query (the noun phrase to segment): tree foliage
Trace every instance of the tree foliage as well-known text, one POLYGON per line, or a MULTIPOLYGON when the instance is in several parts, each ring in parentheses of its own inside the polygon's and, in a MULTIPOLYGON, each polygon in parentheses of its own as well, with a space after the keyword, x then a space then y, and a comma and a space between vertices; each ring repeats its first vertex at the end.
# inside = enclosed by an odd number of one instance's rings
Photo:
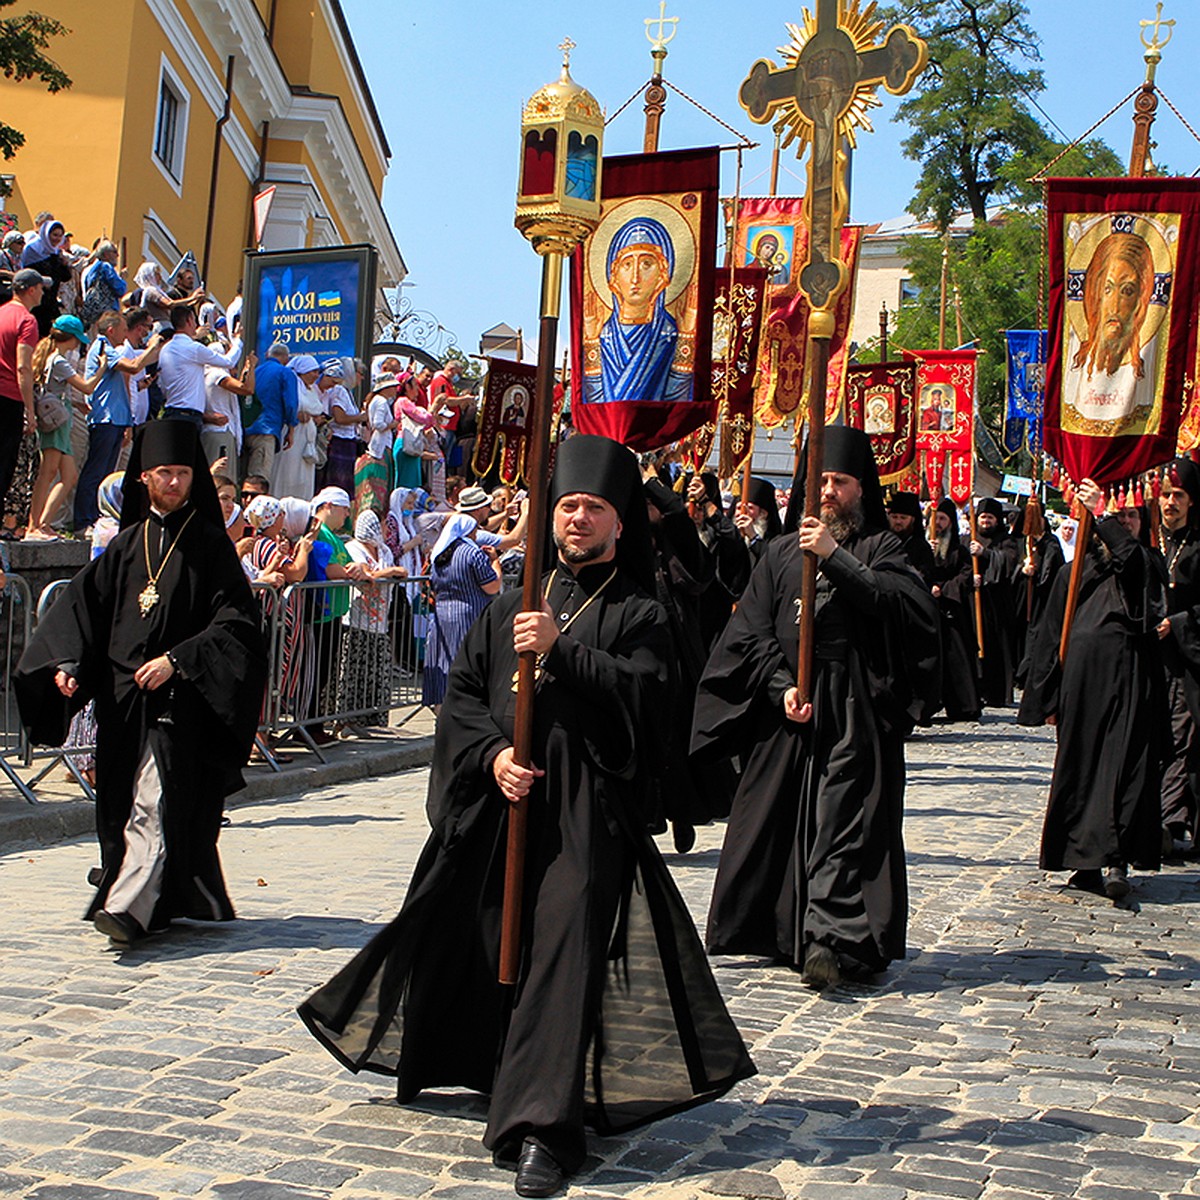
MULTIPOLYGON (((0 69, 5 77, 16 82, 39 79, 50 93, 54 93, 71 86, 72 81, 63 69, 44 52, 50 48, 50 39, 70 33, 69 29, 57 20, 35 12, 0 18, 0 69)), ((0 120, 0 152, 6 160, 12 159, 25 140, 24 134, 0 120)), ((0 0, 0 9, 10 7, 16 0, 0 0)))
POLYGON ((909 23, 929 44, 930 66, 917 82, 914 94, 899 105, 895 119, 913 130, 902 144, 906 156, 922 165, 910 211, 945 230, 957 212, 968 209, 978 223, 985 220, 988 206, 1008 198, 1012 187, 1004 167, 1016 156, 1036 157, 1048 140, 1031 109, 1030 98, 1044 88, 1042 70, 1030 65, 1040 61, 1039 42, 1022 0, 910 0, 880 10, 885 19, 909 23))

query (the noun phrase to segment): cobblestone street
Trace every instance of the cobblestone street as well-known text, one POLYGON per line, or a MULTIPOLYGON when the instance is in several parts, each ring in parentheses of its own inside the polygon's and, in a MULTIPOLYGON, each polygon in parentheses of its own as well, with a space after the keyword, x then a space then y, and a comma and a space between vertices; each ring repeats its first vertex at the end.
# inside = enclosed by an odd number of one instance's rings
MULTIPOLYGON (((1054 742, 1047 731, 1016 730, 1009 713, 989 714, 983 727, 935 727, 910 742, 907 835, 912 903, 908 957, 874 985, 847 985, 819 998, 787 970, 747 960, 717 959, 715 972, 761 1072, 722 1100, 623 1138, 598 1140, 570 1195, 891 1200, 929 1196, 1005 1200, 1041 1196, 1104 1200, 1200 1195, 1200 889, 1195 865, 1174 866, 1140 877, 1126 905, 1067 891, 1036 868, 1037 843, 1054 742)), ((440 1200, 511 1196, 512 1177, 494 1168, 480 1143, 484 1105, 475 1097, 436 1094, 400 1109, 386 1078, 345 1073, 301 1027, 293 1008, 397 910, 425 831, 423 769, 236 808, 221 843, 228 885, 242 919, 230 927, 182 929, 119 955, 81 919, 96 846, 84 840, 0 856, 0 1192, 40 1200, 106 1200, 436 1197, 440 1200)), ((704 918, 722 831, 703 829, 694 853, 667 858, 698 922, 704 918)))

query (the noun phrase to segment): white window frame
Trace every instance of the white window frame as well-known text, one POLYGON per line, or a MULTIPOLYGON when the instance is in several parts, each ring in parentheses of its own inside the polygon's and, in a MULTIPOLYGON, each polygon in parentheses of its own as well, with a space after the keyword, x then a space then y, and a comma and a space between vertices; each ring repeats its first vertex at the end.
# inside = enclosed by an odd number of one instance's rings
POLYGON ((150 149, 151 158, 157 168, 177 195, 182 197, 184 168, 186 161, 187 136, 191 101, 190 93, 164 54, 160 60, 160 69, 155 97, 154 119, 150 149), (177 102, 173 159, 172 163, 165 163, 159 156, 158 152, 161 112, 161 98, 164 85, 175 95, 177 102))

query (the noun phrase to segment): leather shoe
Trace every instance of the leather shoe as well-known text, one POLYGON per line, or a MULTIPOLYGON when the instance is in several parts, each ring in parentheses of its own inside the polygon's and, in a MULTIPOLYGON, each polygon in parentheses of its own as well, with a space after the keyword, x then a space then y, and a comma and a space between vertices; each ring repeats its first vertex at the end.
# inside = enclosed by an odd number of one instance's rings
POLYGON ((1127 876, 1127 870, 1123 867, 1110 867, 1104 871, 1103 884, 1104 891, 1108 898, 1115 900, 1121 900, 1129 894, 1130 886, 1127 876))
POLYGON ((815 990, 822 991, 838 985, 842 980, 837 957, 832 949, 818 942, 811 942, 807 949, 803 966, 802 979, 804 983, 815 990))
POLYGON ((93 923, 97 931, 109 937, 112 942, 128 946, 145 935, 141 926, 136 920, 126 913, 111 912, 102 908, 96 912, 93 918, 93 923))
POLYGON ((544 1149, 528 1139, 524 1144, 517 1166, 515 1190, 518 1195, 525 1197, 549 1197, 561 1189, 567 1175, 553 1157, 544 1149))

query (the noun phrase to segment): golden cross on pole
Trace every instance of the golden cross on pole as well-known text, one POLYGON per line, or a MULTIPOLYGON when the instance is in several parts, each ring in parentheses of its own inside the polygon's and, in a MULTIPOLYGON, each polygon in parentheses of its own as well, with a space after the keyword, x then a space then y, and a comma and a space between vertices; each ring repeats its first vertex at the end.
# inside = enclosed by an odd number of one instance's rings
POLYGON ((1152 20, 1141 20, 1139 24, 1142 31, 1140 35, 1143 46, 1149 51, 1158 51, 1167 45, 1172 38, 1176 21, 1173 19, 1163 20, 1161 16, 1163 4, 1160 0, 1156 6, 1156 17, 1152 20), (1167 37, 1160 41, 1160 28, 1167 28, 1167 37), (1147 43, 1145 31, 1148 28, 1152 28, 1151 40, 1147 43))
POLYGON ((660 11, 658 17, 645 19, 646 35, 652 46, 652 52, 665 50, 666 46, 676 35, 679 17, 665 17, 666 0, 660 0, 660 11), (652 33, 651 29, 652 25, 657 25, 657 33, 652 33), (664 27, 671 25, 669 32, 664 27))
POLYGON ((568 36, 559 44, 558 49, 563 53, 563 67, 569 67, 569 60, 571 51, 578 45, 568 36))
MULTIPOLYGON (((894 95, 907 92, 927 63, 927 46, 907 25, 894 25, 879 44, 886 23, 876 17, 873 2, 860 12, 859 0, 817 0, 814 13, 804 9, 802 26, 788 25, 792 43, 779 49, 785 60, 783 69, 763 58, 754 63, 739 92, 740 102, 752 120, 762 125, 775 120, 787 146, 798 139, 800 155, 811 142, 805 209, 809 227, 808 259, 799 276, 799 286, 812 308, 809 322, 808 463, 805 493, 805 516, 819 517, 828 365, 835 326, 834 305, 850 280, 841 255, 841 232, 849 212, 847 143, 853 147, 855 128, 871 129, 866 110, 879 103, 874 90, 881 84, 894 95)), ((816 566, 816 556, 806 551, 802 584, 797 687, 800 705, 809 702, 812 694, 816 566)))

